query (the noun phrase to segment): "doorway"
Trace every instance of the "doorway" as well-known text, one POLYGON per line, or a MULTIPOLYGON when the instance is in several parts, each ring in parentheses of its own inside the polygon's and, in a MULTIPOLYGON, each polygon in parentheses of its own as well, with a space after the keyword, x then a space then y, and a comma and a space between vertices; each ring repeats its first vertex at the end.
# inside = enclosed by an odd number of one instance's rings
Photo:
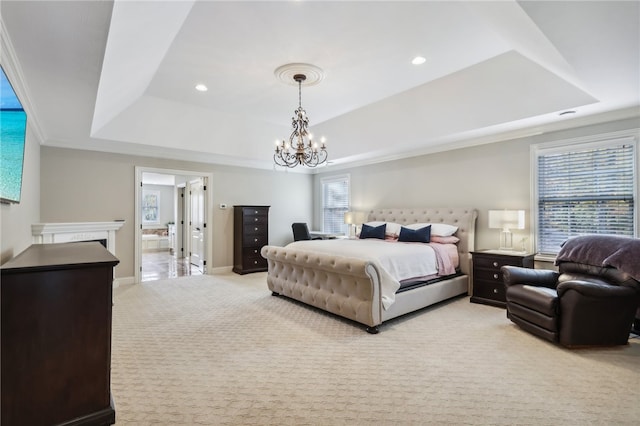
POLYGON ((211 248, 212 244, 211 226, 207 226, 208 219, 212 204, 211 191, 207 190, 207 185, 211 180, 211 174, 193 171, 136 167, 136 180, 135 225, 136 233, 135 246, 134 279, 136 283, 189 275, 207 274, 207 265, 211 265, 212 252, 211 248))

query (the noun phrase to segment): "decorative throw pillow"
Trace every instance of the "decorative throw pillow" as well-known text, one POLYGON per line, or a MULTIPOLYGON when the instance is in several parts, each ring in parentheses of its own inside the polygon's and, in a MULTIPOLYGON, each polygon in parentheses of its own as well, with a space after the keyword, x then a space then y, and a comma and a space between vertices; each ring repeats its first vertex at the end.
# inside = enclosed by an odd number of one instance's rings
POLYGON ((400 231, 401 225, 396 223, 391 222, 375 221, 370 222, 365 223, 370 226, 375 227, 386 224, 385 234, 387 238, 391 237, 392 238, 397 238, 400 231))
POLYGON ((455 244, 459 242, 460 240, 459 238, 455 236, 443 237, 435 235, 431 235, 430 240, 430 242, 434 243, 447 244, 455 244))
POLYGON ((427 226, 422 228, 415 230, 404 227, 401 228, 400 233, 398 239, 399 242, 411 242, 430 243, 431 226, 427 226))
POLYGON ((360 234, 360 239, 372 238, 385 240, 385 236, 386 224, 375 227, 365 224, 363 224, 360 234))

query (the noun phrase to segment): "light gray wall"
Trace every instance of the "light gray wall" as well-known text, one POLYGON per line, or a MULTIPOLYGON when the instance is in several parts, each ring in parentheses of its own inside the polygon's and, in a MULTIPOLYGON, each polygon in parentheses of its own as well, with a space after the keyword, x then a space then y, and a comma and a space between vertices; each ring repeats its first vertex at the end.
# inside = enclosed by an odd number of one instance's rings
POLYGON ((640 127, 640 119, 629 119, 524 138, 437 153, 388 162, 321 173, 314 176, 314 209, 315 227, 321 227, 321 178, 349 173, 351 181, 351 198, 352 210, 365 211, 373 208, 436 207, 474 207, 479 213, 476 230, 476 249, 490 249, 499 247, 499 231, 488 227, 488 209, 525 209, 527 229, 513 231, 514 247, 519 248, 521 238, 526 237, 526 249, 532 249, 530 198, 531 188, 530 175, 531 171, 530 146, 534 144, 636 128, 640 127))
POLYGON ((4 263, 14 257, 32 244, 31 224, 40 222, 40 142, 29 125, 29 118, 27 117, 27 127, 25 147, 21 200, 19 204, 0 204, 0 211, 1 232, 0 237, 0 264, 4 263))
POLYGON ((312 176, 296 173, 289 173, 170 160, 49 147, 41 147, 41 217, 43 222, 105 221, 123 219, 127 222, 116 234, 116 254, 121 262, 116 268, 116 278, 133 277, 134 263, 135 166, 213 173, 213 180, 210 184, 214 206, 213 212, 209 212, 209 223, 213 223, 213 268, 231 266, 233 261, 233 205, 246 204, 270 205, 270 244, 283 245, 292 240, 291 223, 295 221, 312 221, 312 176), (223 202, 230 207, 224 210, 217 208, 223 202))

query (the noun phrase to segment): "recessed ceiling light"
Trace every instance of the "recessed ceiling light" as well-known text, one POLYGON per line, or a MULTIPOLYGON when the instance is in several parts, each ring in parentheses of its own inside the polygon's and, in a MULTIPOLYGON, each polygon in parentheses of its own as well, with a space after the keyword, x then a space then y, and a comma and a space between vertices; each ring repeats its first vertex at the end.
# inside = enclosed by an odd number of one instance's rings
POLYGON ((202 84, 197 84, 195 87, 195 89, 202 92, 206 92, 208 89, 206 85, 202 84))
POLYGON ((421 56, 415 56, 411 62, 414 65, 418 65, 423 64, 426 62, 426 58, 425 58, 421 56))

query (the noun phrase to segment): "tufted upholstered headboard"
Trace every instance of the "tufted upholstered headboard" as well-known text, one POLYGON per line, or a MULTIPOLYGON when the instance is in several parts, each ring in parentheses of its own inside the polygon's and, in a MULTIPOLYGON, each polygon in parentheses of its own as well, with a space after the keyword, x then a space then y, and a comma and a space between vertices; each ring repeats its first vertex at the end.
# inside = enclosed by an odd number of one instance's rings
POLYGON ((393 222, 402 225, 406 225, 414 223, 443 223, 458 226, 458 230, 455 235, 461 240, 457 244, 460 257, 460 268, 462 272, 468 275, 471 273, 471 257, 470 252, 474 250, 475 238, 475 227, 477 216, 477 210, 470 208, 428 208, 405 208, 383 209, 372 209, 368 214, 368 221, 378 221, 393 222))

